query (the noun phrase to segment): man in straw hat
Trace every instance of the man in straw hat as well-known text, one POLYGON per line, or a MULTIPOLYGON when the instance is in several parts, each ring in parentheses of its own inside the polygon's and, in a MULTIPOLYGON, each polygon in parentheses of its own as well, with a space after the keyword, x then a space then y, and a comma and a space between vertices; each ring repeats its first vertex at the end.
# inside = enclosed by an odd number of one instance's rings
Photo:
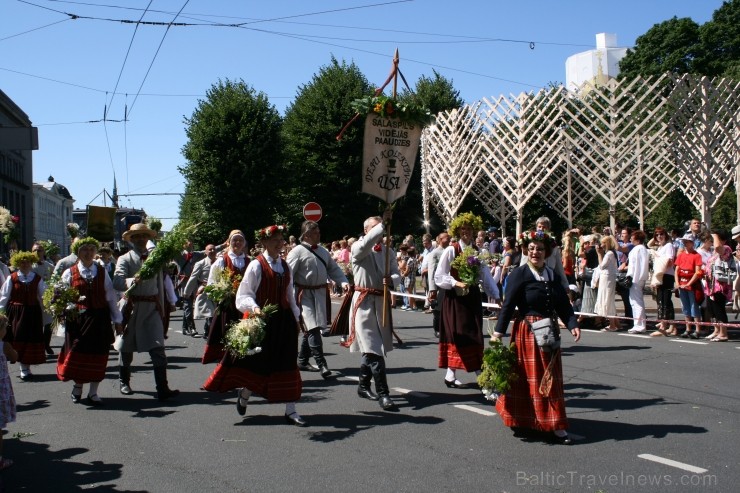
POLYGON ((302 312, 302 318, 305 325, 298 357, 298 368, 304 371, 317 371, 309 362, 309 357, 313 356, 319 371, 324 379, 331 376, 323 351, 321 331, 327 320, 326 306, 327 288, 327 279, 331 278, 335 282, 341 285, 345 294, 349 289, 349 283, 341 268, 337 264, 328 251, 320 245, 320 231, 318 223, 311 221, 304 221, 301 228, 300 243, 289 252, 286 260, 293 274, 297 302, 302 312))
POLYGON ((123 240, 128 242, 133 246, 132 250, 118 258, 113 281, 116 290, 125 291, 135 285, 127 296, 123 311, 127 321, 127 326, 123 333, 123 345, 119 354, 119 378, 120 392, 125 395, 133 394, 130 384, 131 366, 134 351, 149 353, 153 364, 157 396, 161 402, 177 395, 180 391, 168 389, 166 368, 167 362, 164 346, 164 326, 165 292, 163 275, 159 274, 148 280, 141 280, 138 274, 148 254, 147 242, 154 239, 158 234, 142 223, 131 226, 122 236, 123 240))

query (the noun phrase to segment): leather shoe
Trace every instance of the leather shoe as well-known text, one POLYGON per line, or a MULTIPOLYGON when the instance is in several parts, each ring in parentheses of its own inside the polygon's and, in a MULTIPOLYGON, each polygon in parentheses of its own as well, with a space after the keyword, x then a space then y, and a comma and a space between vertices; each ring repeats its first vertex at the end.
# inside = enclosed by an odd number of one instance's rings
POLYGON ((93 407, 101 407, 104 405, 102 401, 96 394, 94 395, 88 395, 86 399, 86 403, 89 405, 93 407), (97 399, 93 398, 97 397, 97 399))
POLYGON ((120 386, 120 393, 124 395, 131 395, 134 393, 128 383, 121 383, 120 386))
POLYGON ((450 381, 448 381, 445 377, 444 381, 445 385, 449 388, 462 388, 463 386, 463 384, 459 383, 458 384, 456 380, 450 381))
POLYGON ((297 366, 300 371, 316 372, 321 371, 316 367, 309 363, 305 364, 299 363, 297 366))
POLYGON ((321 375, 324 379, 326 379, 333 375, 332 374, 331 370, 329 370, 327 366, 324 365, 319 368, 321 375))
POLYGON ((380 407, 384 410, 390 411, 393 410, 397 410, 397 408, 395 404, 391 399, 389 396, 380 396, 379 399, 379 403, 380 407))
POLYGON ((296 412, 284 416, 286 423, 296 426, 301 427, 307 427, 307 422, 296 412))
POLYGON ((368 388, 366 388, 358 387, 357 394, 361 397, 369 400, 376 401, 380 398, 375 394, 368 388))
POLYGON ((237 398, 236 405, 237 413, 241 416, 245 416, 247 408, 247 402, 246 400, 243 401, 241 397, 240 396, 237 398), (242 404, 242 400, 244 403, 245 404, 242 404))
POLYGON ((54 355, 55 353, 52 347, 48 345, 45 347, 45 351, 47 355, 54 355))

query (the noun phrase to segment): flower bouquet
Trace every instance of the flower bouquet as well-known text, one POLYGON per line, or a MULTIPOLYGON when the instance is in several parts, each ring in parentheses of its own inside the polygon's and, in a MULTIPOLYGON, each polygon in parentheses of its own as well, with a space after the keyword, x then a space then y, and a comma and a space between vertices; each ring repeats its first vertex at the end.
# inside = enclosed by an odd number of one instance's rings
POLYGON ((85 300, 85 296, 80 296, 77 289, 62 281, 58 278, 53 278, 49 281, 49 285, 45 291, 42 298, 44 308, 52 315, 53 321, 56 325, 61 325, 66 320, 74 320, 79 315, 85 312, 85 308, 79 308, 78 303, 85 300))
POLYGON ((493 401, 497 399, 499 395, 505 394, 510 388, 512 383, 518 379, 518 375, 516 371, 517 361, 516 346, 513 342, 508 346, 504 345, 499 339, 492 337, 489 342, 489 347, 484 350, 483 361, 480 374, 477 378, 477 381, 487 399, 493 401))
POLYGON ((222 269, 216 282, 212 284, 205 286, 204 291, 206 295, 215 305, 220 306, 225 302, 235 298, 235 296, 242 279, 242 275, 238 274, 232 276, 228 269, 222 269))
POLYGON ((274 304, 267 304, 262 309, 260 314, 249 313, 247 317, 231 324, 229 329, 225 335, 224 342, 226 349, 231 352, 233 356, 240 358, 260 353, 263 349, 259 346, 264 338, 267 319, 278 310, 278 306, 274 304))
POLYGON ((138 284, 141 281, 151 279, 168 265, 170 261, 181 255, 183 246, 188 237, 196 227, 194 226, 189 226, 178 223, 157 245, 150 253, 137 274, 139 281, 135 281, 127 290, 123 295, 128 295, 138 284))
POLYGON ((9 244, 13 241, 18 239, 19 235, 17 226, 20 221, 20 217, 11 214, 9 210, 0 206, 0 231, 4 236, 5 242, 9 244))
POLYGON ((460 254, 454 259, 451 265, 458 273, 459 280, 465 284, 467 288, 456 288, 456 291, 459 296, 464 296, 468 294, 468 289, 473 286, 478 284, 479 274, 482 263, 476 250, 469 246, 464 248, 460 254))

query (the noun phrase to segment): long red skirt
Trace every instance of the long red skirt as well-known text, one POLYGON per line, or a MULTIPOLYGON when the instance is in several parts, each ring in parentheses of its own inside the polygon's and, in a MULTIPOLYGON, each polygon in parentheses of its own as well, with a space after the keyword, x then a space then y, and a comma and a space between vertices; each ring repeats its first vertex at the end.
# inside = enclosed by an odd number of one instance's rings
POLYGON ((45 346, 43 332, 42 311, 40 305, 33 305, 27 306, 11 303, 8 308, 9 328, 3 341, 11 343, 18 354, 18 362, 27 365, 40 364, 46 362, 45 346))
POLYGON ((512 339, 516 344, 518 365, 517 372, 519 377, 506 394, 498 398, 495 406, 506 427, 523 427, 543 431, 564 430, 568 428, 564 398, 561 355, 559 350, 554 353, 541 351, 536 343, 535 338, 526 321, 516 319, 512 333, 512 339), (552 386, 549 396, 545 397, 540 394, 539 389, 541 380, 552 357, 556 358, 552 368, 552 386))
POLYGON ((290 309, 281 309, 269 318, 265 331, 266 335, 262 343, 262 352, 254 355, 238 358, 226 351, 222 359, 202 387, 209 391, 224 392, 245 386, 255 394, 263 397, 269 402, 295 402, 300 398, 302 390, 302 382, 297 366, 298 346, 297 342, 298 330, 296 322, 290 309))
POLYGON ((441 326, 438 350, 438 368, 464 369, 470 373, 481 369, 483 353, 482 314, 481 295, 477 286, 472 286, 466 296, 458 296, 454 290, 446 290, 441 309, 441 326))
POLYGON ((57 376, 59 380, 66 381, 72 380, 78 383, 100 382, 105 378, 110 346, 114 341, 114 336, 108 307, 101 309, 89 309, 76 320, 68 320, 65 325, 65 343, 58 356, 57 369, 57 376))
POLYGON ((220 361, 225 354, 223 340, 225 335, 232 323, 242 318, 242 313, 236 309, 234 300, 231 300, 226 308, 219 306, 217 315, 213 317, 210 327, 202 359, 202 364, 207 364, 213 362, 220 361))

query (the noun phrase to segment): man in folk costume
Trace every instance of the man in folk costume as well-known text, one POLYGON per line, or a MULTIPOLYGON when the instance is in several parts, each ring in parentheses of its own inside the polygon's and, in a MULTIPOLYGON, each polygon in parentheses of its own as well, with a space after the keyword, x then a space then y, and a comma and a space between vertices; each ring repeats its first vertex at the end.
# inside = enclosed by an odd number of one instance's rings
POLYGON ((301 308, 303 321, 305 325, 298 357, 298 369, 305 371, 320 371, 323 379, 331 376, 323 351, 322 336, 321 332, 327 319, 326 307, 327 295, 327 280, 330 279, 340 284, 345 294, 349 289, 349 284, 345 275, 327 250, 319 244, 320 238, 320 231, 318 223, 311 221, 306 221, 302 224, 300 237, 301 243, 288 252, 287 261, 293 274, 297 305, 301 308), (310 355, 314 357, 318 368, 312 366, 309 362, 310 355))
POLYGON ((364 236, 353 243, 351 250, 351 260, 355 285, 351 310, 350 334, 345 346, 349 347, 351 352, 358 352, 362 354, 358 395, 366 399, 377 400, 384 410, 393 410, 397 409, 390 397, 385 368, 385 354, 393 349, 391 313, 389 302, 384 305, 384 286, 392 283, 396 287, 400 282, 400 273, 397 265, 395 252, 391 250, 389 254, 393 260, 390 264, 390 275, 386 275, 386 247, 381 243, 385 232, 384 224, 391 220, 392 211, 388 208, 382 217, 370 217, 364 221, 364 236), (374 378, 377 395, 369 387, 374 378))
POLYGON ((10 263, 16 270, 8 276, 0 289, 0 311, 7 311, 9 327, 4 341, 10 343, 17 352, 20 365, 20 378, 24 381, 33 379, 30 365, 45 363, 46 359, 44 352, 42 313, 42 299, 46 286, 42 278, 32 270, 32 265, 38 262, 38 258, 35 253, 24 251, 18 251, 11 256, 10 263))
POLYGON ((134 351, 149 353, 153 364, 157 396, 161 402, 179 394, 179 390, 172 390, 168 387, 167 376, 167 361, 165 353, 164 309, 168 306, 165 299, 164 274, 160 272, 151 279, 141 280, 138 274, 148 254, 147 242, 155 238, 158 234, 142 223, 131 225, 129 230, 123 233, 122 238, 132 244, 133 249, 118 258, 113 283, 116 290, 125 291, 135 285, 127 296, 123 311, 127 323, 123 336, 123 345, 119 354, 119 384, 120 392, 125 395, 133 394, 130 384, 131 366, 134 351))
MULTIPOLYGON (((188 239, 184 244, 182 254, 177 260, 179 271, 178 280, 175 286, 182 302, 183 318, 183 324, 182 331, 184 335, 189 335, 193 336, 197 335, 197 331, 194 320, 193 304, 194 298, 192 291, 188 296, 185 292, 188 281, 196 263, 207 257, 207 250, 198 251, 194 251, 192 241, 188 239)), ((215 253, 221 250, 226 246, 222 244, 215 248, 215 253)))
MULTIPOLYGON (((211 301, 203 293, 204 289, 207 284, 211 266, 216 259, 216 247, 212 244, 208 244, 205 249, 206 257, 196 262, 186 283, 183 292, 185 297, 193 299, 193 320, 205 318, 204 331, 204 338, 207 338, 215 307, 211 301)), ((193 335, 197 334, 195 328, 193 335)))
MULTIPOLYGON (((32 246, 32 252, 36 254, 39 260, 38 262, 33 265, 33 271, 37 274, 47 283, 48 283, 54 269, 54 265, 46 259, 44 246, 36 241, 32 246)), ((52 315, 46 310, 44 310, 42 316, 44 327, 44 341, 46 354, 50 355, 54 355, 54 351, 50 346, 52 334, 52 315)))
POLYGON ((482 300, 478 283, 482 282, 484 290, 488 296, 495 300, 500 298, 498 289, 487 266, 482 264, 478 269, 478 282, 470 286, 461 281, 458 271, 452 265, 456 257, 462 254, 466 246, 478 251, 474 244, 474 232, 482 229, 482 218, 469 212, 458 215, 452 222, 449 229, 450 235, 460 239, 446 248, 440 257, 435 273, 434 281, 438 288, 445 291, 441 309, 441 319, 438 366, 447 370, 444 381, 447 388, 458 388, 464 385, 456 378, 456 370, 461 369, 479 374, 481 369, 483 353, 482 316, 482 300))

